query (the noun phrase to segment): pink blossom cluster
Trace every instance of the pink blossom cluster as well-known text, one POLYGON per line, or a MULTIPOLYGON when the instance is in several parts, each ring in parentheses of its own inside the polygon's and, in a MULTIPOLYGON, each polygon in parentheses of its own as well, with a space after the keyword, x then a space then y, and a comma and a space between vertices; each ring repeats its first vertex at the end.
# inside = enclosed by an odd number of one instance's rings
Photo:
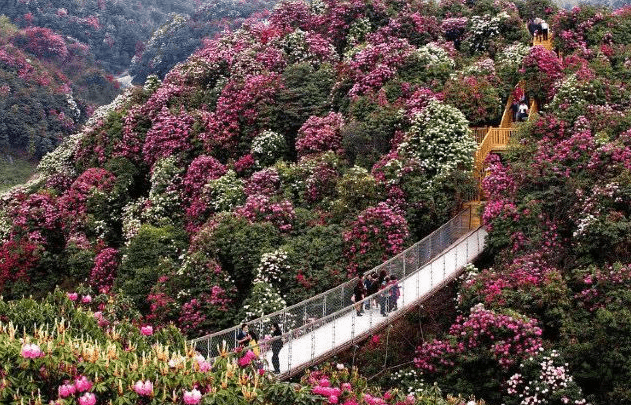
POLYGON ((244 205, 236 208, 235 213, 239 216, 247 219, 252 222, 262 221, 266 222, 270 222, 283 232, 291 231, 295 217, 293 205, 289 200, 282 200, 278 202, 274 202, 270 197, 263 195, 249 195, 244 205))
POLYGON ((275 169, 271 168, 269 168, 253 173, 247 181, 244 190, 245 194, 249 196, 252 195, 264 195, 270 197, 277 194, 280 190, 280 177, 275 169))
POLYGON ((179 152, 184 152, 191 148, 189 137, 189 133, 195 120, 182 107, 178 115, 172 114, 167 108, 163 106, 160 112, 153 121, 153 125, 146 135, 145 142, 142 149, 145 162, 151 165, 160 158, 170 156, 179 152))
POLYGON ((197 298, 193 298, 182 305, 180 315, 178 319, 178 324, 184 333, 190 334, 191 333, 198 333, 202 324, 206 321, 206 315, 201 303, 197 298))
POLYGON ((489 154, 485 161, 485 165, 487 168, 487 173, 482 182, 483 189, 487 196, 495 200, 502 196, 513 199, 517 191, 517 185, 509 167, 504 165, 497 154, 489 154))
POLYGON ((238 361, 239 366, 244 367, 249 366, 252 362, 252 361, 256 360, 258 357, 252 350, 247 350, 246 352, 238 361))
POLYGON ((441 28, 443 32, 447 39, 453 40, 459 37, 464 33, 468 23, 468 17, 453 17, 443 19, 441 23, 441 28))
POLYGON ((631 282, 631 265, 614 264, 616 265, 610 265, 602 269, 596 268, 587 273, 582 280, 583 286, 582 290, 575 294, 574 298, 580 302, 583 307, 592 312, 599 308, 604 308, 610 298, 608 292, 613 289, 628 286, 631 282))
POLYGON ((114 185, 116 178, 113 174, 106 170, 101 168, 89 168, 80 175, 66 192, 60 197, 59 204, 61 210, 61 214, 68 222, 65 226, 69 232, 79 228, 82 222, 83 218, 87 211, 87 202, 94 192, 100 191, 105 192, 111 191, 114 185))
POLYGON ((23 30, 23 35, 18 35, 12 39, 16 43, 23 43, 24 49, 25 49, 39 57, 52 58, 58 58, 62 60, 66 59, 69 55, 65 40, 49 28, 37 27, 28 27, 23 30))
POLYGON ((311 203, 318 201, 327 196, 333 195, 338 180, 341 174, 335 168, 330 165, 325 163, 321 163, 313 169, 312 174, 306 179, 305 200, 311 203))
POLYGON ((471 308, 471 314, 467 317, 459 316, 451 327, 447 339, 440 341, 426 342, 417 348, 417 355, 414 360, 416 366, 430 372, 448 369, 454 366, 464 356, 477 356, 494 361, 503 369, 507 370, 524 359, 537 353, 542 346, 541 331, 535 319, 521 318, 497 313, 486 309, 481 304, 471 308))
POLYGON ((153 391, 154 387, 152 382, 149 380, 138 380, 134 385, 133 389, 138 395, 150 397, 153 396, 153 391))
POLYGON ((183 180, 183 188, 182 197, 188 201, 192 201, 200 196, 204 186, 209 180, 217 179, 224 175, 227 169, 223 164, 213 157, 204 155, 200 155, 191 161, 183 180))
POLYGON ((183 400, 185 404, 190 405, 195 405, 199 403, 202 397, 202 395, 200 391, 194 388, 190 391, 185 391, 183 395, 183 400))
POLYGON ((51 194, 44 192, 39 193, 34 193, 30 195, 18 195, 15 202, 20 204, 15 204, 9 212, 13 223, 12 234, 21 234, 32 229, 47 230, 51 231, 60 229, 62 225, 58 199, 51 194))
MULTIPOLYGON (((259 110, 268 104, 273 103, 273 97, 282 86, 278 74, 274 73, 248 75, 241 81, 230 81, 224 87, 218 100, 215 111, 206 113, 201 116, 207 130, 199 135, 204 144, 207 151, 211 151, 218 148, 228 151, 234 151, 234 147, 242 140, 242 129, 246 126, 252 127, 256 123, 265 125, 256 119, 259 117, 259 110)), ((251 138, 251 133, 247 138, 251 138)))
POLYGON ((112 286, 116 277, 117 270, 119 263, 119 259, 118 250, 113 248, 105 248, 97 254, 94 260, 94 265, 91 271, 89 279, 89 284, 94 287, 101 293, 108 293, 112 286))
POLYGON ((95 405, 97 399, 95 394, 88 392, 87 392, 80 397, 79 397, 78 401, 79 405, 95 405))
POLYGON ((331 112, 327 116, 323 117, 312 116, 304 123, 298 132, 298 136, 296 140, 296 149, 300 157, 301 156, 328 151, 328 150, 337 151, 341 148, 341 143, 342 139, 340 130, 344 123, 342 114, 331 112))
MULTIPOLYGON (((75 379, 74 383, 71 383, 68 379, 62 385, 58 386, 58 394, 60 398, 67 398, 72 396, 76 393, 87 392, 93 387, 93 383, 85 376, 80 376, 75 379)), ((88 403, 92 400, 93 394, 91 398, 91 396, 86 396, 84 393, 83 397, 85 397, 84 402, 88 403)), ((79 400, 81 403, 81 398, 79 400)))
MULTIPOLYGON (((380 202, 376 207, 369 207, 359 214, 356 220, 350 225, 350 229, 343 234, 343 239, 346 244, 345 255, 349 260, 349 270, 352 274, 360 267, 366 266, 365 259, 377 255, 377 261, 383 261, 402 251, 409 234, 407 222, 404 216, 396 213, 387 203, 380 202)), ((369 263, 374 265, 377 263, 369 263)))
POLYGON ((350 60, 347 67, 350 79, 355 83, 349 92, 349 96, 359 96, 373 90, 377 90, 382 87, 385 83, 396 75, 398 68, 404 64, 414 48, 404 39, 389 37, 389 42, 374 43, 370 43, 350 60))
POLYGON ((32 359, 40 357, 44 355, 41 349, 37 344, 33 343, 31 344, 27 343, 22 346, 21 353, 22 357, 27 358, 32 358, 32 359))
POLYGON ((525 56, 522 62, 522 71, 525 75, 527 86, 534 86, 533 89, 538 96, 545 97, 549 100, 554 96, 554 86, 555 82, 563 77, 563 67, 559 59, 555 53, 540 46, 531 47, 529 54, 525 56))

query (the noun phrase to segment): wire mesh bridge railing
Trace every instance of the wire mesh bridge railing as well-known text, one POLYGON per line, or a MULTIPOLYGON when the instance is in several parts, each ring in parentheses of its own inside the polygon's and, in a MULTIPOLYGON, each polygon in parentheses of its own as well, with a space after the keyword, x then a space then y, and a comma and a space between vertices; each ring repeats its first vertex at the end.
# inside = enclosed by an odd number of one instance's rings
MULTIPOLYGON (((397 283, 389 286, 359 303, 352 303, 351 297, 358 278, 353 279, 334 288, 282 310, 248 322, 250 330, 255 330, 261 337, 270 332, 272 323, 278 323, 284 333, 282 337, 284 344, 280 354, 281 371, 286 375, 313 362, 324 355, 351 342, 360 335, 387 321, 389 311, 412 305, 454 277, 463 267, 477 256, 483 249, 485 232, 476 225, 474 207, 469 207, 428 236, 394 257, 373 269, 367 273, 384 271, 397 278, 397 283), (377 309, 366 310, 364 316, 358 317, 356 308, 369 306, 371 302, 377 302, 377 309), (396 298, 395 287, 400 295, 396 298), (384 307, 385 317, 381 312, 384 307)), ((220 346, 232 351, 237 345, 238 326, 192 340, 195 349, 206 357, 217 357, 220 346)), ((266 352, 271 343, 260 338, 262 352, 269 362, 272 350, 266 352)))

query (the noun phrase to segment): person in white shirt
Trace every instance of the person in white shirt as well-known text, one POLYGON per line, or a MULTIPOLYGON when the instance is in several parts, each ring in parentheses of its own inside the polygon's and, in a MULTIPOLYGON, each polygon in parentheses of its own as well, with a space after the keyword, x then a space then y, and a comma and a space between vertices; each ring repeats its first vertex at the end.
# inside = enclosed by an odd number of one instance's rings
POLYGON ((528 116, 528 107, 524 101, 522 101, 519 106, 518 109, 518 121, 526 121, 526 120, 528 116))
POLYGON ((541 28, 543 36, 543 40, 546 41, 548 40, 549 25, 548 24, 545 20, 542 20, 541 24, 541 28))

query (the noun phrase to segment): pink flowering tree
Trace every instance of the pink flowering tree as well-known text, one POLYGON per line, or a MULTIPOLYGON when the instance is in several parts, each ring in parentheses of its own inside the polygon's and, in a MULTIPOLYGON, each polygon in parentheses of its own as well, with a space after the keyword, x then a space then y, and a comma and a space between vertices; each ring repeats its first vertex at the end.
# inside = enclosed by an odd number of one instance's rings
POLYGON ((340 129, 343 124, 343 118, 341 114, 332 112, 324 117, 320 117, 312 116, 304 123, 298 132, 298 136, 296 140, 296 150, 300 156, 323 152, 330 150, 338 152, 341 147, 342 138, 340 133, 340 129))
POLYGON ((183 333, 190 336, 196 336, 228 326, 234 313, 235 294, 236 290, 230 278, 221 268, 219 264, 212 260, 205 259, 203 254, 191 252, 180 268, 166 268, 164 274, 161 275, 148 296, 148 300, 150 304, 150 312, 146 319, 159 326, 174 322, 178 324, 183 333))
POLYGON ((526 91, 530 93, 542 103, 549 101, 554 95, 555 82, 563 76, 562 66, 559 59, 555 53, 540 46, 535 46, 523 60, 522 71, 526 85, 526 91))
POLYGON ((144 145, 142 151, 146 162, 151 165, 160 158, 169 156, 176 153, 185 152, 190 148, 189 133, 194 120, 191 116, 186 113, 182 108, 177 116, 173 114, 164 106, 153 123, 152 127, 147 133, 144 145))
POLYGON ((359 214, 356 220, 351 223, 349 229, 344 233, 345 249, 344 253, 348 261, 347 271, 351 274, 368 270, 372 268, 403 250, 408 236, 408 228, 405 218, 393 211, 391 207, 384 203, 380 203, 376 206, 368 208, 359 214))
POLYGON ((542 331, 537 325, 537 321, 515 313, 504 314, 485 309, 482 304, 472 308, 469 316, 459 316, 451 327, 448 334, 444 339, 425 342, 419 347, 414 361, 416 366, 423 370, 425 377, 440 380, 440 384, 458 392, 471 392, 492 400, 501 400, 502 396, 500 388, 519 368, 520 362, 538 354, 543 348, 542 331))
POLYGON ((119 264, 119 252, 113 248, 106 248, 97 254, 94 260, 94 266, 90 273, 89 284, 98 291, 102 293, 106 293, 109 292, 114 282, 116 275, 116 271, 119 264))

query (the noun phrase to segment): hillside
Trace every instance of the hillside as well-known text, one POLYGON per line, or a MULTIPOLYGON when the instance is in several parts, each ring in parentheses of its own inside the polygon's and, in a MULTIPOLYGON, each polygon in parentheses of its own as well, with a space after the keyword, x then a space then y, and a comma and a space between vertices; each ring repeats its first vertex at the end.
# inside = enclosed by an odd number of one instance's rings
POLYGON ((18 157, 25 156, 33 158, 39 158, 54 149, 64 137, 76 131, 86 120, 96 106, 111 102, 118 91, 117 86, 112 77, 97 67, 94 61, 88 55, 84 44, 61 37, 49 29, 35 27, 20 29, 10 23, 6 17, 0 15, 0 121, 0 149, 5 153, 15 153, 18 157))
MULTIPOLYGON (((631 190, 631 108, 628 82, 631 69, 631 12, 586 6, 563 12, 546 2, 368 2, 364 1, 283 2, 263 21, 249 20, 239 29, 208 41, 195 54, 168 72, 163 81, 150 76, 142 87, 129 89, 40 162, 38 177, 2 196, 0 287, 6 300, 30 294, 42 298, 57 285, 73 292, 82 281, 100 301, 119 299, 157 329, 172 322, 190 337, 229 326, 311 296, 382 262, 449 219, 477 191, 472 169, 475 142, 469 128, 497 124, 516 85, 523 79, 526 95, 540 106, 539 116, 521 124, 506 153, 488 158, 483 219, 489 232, 487 251, 492 267, 472 270, 461 286, 457 304, 460 315, 446 333, 420 343, 414 362, 422 378, 447 392, 470 394, 492 403, 522 403, 522 398, 537 396, 543 403, 628 403, 628 353, 629 215, 631 190), (531 46, 525 21, 535 14, 550 20, 556 52, 531 46)), ((103 322, 114 322, 113 314, 103 313, 103 322)))

